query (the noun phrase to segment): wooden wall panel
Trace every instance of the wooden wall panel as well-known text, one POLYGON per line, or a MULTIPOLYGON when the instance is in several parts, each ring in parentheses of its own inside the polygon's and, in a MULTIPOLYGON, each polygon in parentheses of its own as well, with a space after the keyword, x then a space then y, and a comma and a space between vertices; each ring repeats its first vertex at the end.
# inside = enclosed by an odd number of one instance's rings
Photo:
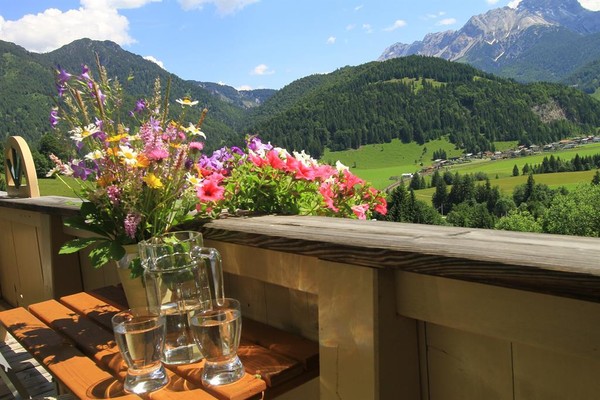
POLYGON ((429 387, 429 400, 457 400, 474 399, 497 400, 513 400, 511 347, 510 343, 502 340, 457 330, 428 323, 426 327, 427 343, 427 352, 429 387))
POLYGON ((477 334, 548 349, 594 359, 600 361, 600 303, 596 303, 463 281, 404 272, 396 272, 397 297, 396 304, 399 313, 412 318, 477 334))
POLYGON ((515 385, 515 400, 563 400, 567 399, 582 400, 597 400, 600 396, 600 361, 552 351, 527 345, 515 344, 513 348, 514 357, 515 385))
POLYGON ((12 221, 0 218, 0 223, 3 227, 0 230, 0 285, 3 299, 14 307, 18 304, 19 283, 19 276, 13 236, 12 221))

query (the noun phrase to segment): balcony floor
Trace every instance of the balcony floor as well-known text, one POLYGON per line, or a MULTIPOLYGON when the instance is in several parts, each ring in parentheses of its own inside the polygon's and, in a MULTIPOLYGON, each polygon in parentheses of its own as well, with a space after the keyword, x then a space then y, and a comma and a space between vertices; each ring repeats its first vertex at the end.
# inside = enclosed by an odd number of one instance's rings
MULTIPOLYGON (((51 399, 56 398, 56 387, 52 380, 51 376, 16 340, 12 335, 6 332, 4 341, 0 342, 0 352, 11 366, 20 381, 32 397, 36 399, 51 399)), ((0 400, 11 400, 15 398, 7 385, 4 381, 0 380, 0 400)), ((11 307, 0 300, 0 311, 11 307)))

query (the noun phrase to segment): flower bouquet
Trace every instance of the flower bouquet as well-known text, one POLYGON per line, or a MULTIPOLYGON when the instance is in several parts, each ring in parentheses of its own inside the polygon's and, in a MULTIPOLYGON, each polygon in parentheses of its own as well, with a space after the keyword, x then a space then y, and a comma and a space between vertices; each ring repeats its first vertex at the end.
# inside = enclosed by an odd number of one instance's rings
MULTIPOLYGON (((153 96, 149 99, 139 99, 128 111, 125 106, 122 86, 117 79, 108 79, 106 71, 98 62, 99 77, 95 79, 88 67, 84 65, 81 74, 75 75, 59 69, 56 75, 58 98, 50 116, 52 127, 68 126, 68 135, 75 145, 75 157, 67 162, 51 156, 56 166, 49 174, 75 177, 71 187, 82 201, 79 215, 67 220, 65 225, 91 232, 91 237, 77 238, 66 243, 61 250, 61 254, 72 253, 91 246, 90 259, 93 267, 99 267, 111 260, 118 261, 125 256, 125 245, 133 244, 168 231, 174 226, 187 220, 197 201, 195 186, 198 182, 195 166, 203 147, 204 133, 200 130, 206 111, 202 112, 199 122, 184 125, 187 109, 198 103, 187 98, 177 100, 180 106, 179 118, 173 121, 169 116, 169 83, 163 98, 160 80, 156 79, 153 96)), ((136 257, 130 267, 132 277, 141 275, 140 259, 136 257)))

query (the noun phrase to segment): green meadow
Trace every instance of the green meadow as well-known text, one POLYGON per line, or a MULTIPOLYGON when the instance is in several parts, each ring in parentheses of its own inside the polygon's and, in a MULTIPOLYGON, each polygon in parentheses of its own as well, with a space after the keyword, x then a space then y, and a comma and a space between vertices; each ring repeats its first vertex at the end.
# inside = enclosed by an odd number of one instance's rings
MULTIPOLYGON (((353 172, 360 177, 371 182, 376 188, 383 189, 396 181, 393 177, 400 176, 404 173, 413 173, 419 171, 424 166, 432 165, 432 155, 435 150, 444 149, 449 157, 459 156, 463 153, 445 139, 441 139, 421 145, 414 143, 405 144, 397 140, 384 144, 364 146, 357 150, 351 150, 339 152, 326 152, 322 160, 328 162, 338 160, 350 167, 353 172)), ((515 165, 521 170, 526 163, 531 166, 542 163, 544 157, 548 157, 552 154, 564 160, 572 159, 577 153, 581 156, 589 156, 600 153, 600 143, 594 143, 566 150, 549 152, 528 156, 500 160, 478 159, 466 163, 454 165, 448 168, 451 172, 458 172, 464 174, 483 172, 488 176, 493 186, 498 185, 503 192, 510 195, 514 187, 525 182, 527 177, 523 176, 513 177, 512 173, 515 165)), ((596 171, 588 171, 534 175, 536 182, 548 184, 552 188, 563 186, 570 188, 582 183, 589 183, 596 171)), ((516 142, 496 142, 496 150, 501 151, 516 148, 516 142)), ((417 196, 428 202, 431 198, 434 189, 426 189, 415 192, 417 196)))

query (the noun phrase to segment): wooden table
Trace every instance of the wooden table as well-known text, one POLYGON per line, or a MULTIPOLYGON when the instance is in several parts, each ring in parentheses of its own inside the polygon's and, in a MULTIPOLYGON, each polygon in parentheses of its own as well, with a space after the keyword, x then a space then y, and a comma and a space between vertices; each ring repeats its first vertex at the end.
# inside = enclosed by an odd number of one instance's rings
MULTIPOLYGON (((21 307, 0 312, 0 323, 43 365, 51 372, 60 385, 80 398, 106 398, 135 399, 140 397, 123 392, 122 382, 126 373, 126 367, 115 343, 111 325, 111 317, 124 306, 124 297, 119 287, 110 287, 90 293, 83 292, 63 297, 59 300, 50 300, 30 305, 28 310, 21 307)), ((308 340, 244 318, 239 354, 246 371, 244 377, 236 383, 220 386, 203 386, 200 378, 203 362, 178 366, 166 366, 171 381, 167 386, 149 395, 149 399, 218 399, 231 400, 273 397, 313 378, 318 376, 318 344, 308 340)))

